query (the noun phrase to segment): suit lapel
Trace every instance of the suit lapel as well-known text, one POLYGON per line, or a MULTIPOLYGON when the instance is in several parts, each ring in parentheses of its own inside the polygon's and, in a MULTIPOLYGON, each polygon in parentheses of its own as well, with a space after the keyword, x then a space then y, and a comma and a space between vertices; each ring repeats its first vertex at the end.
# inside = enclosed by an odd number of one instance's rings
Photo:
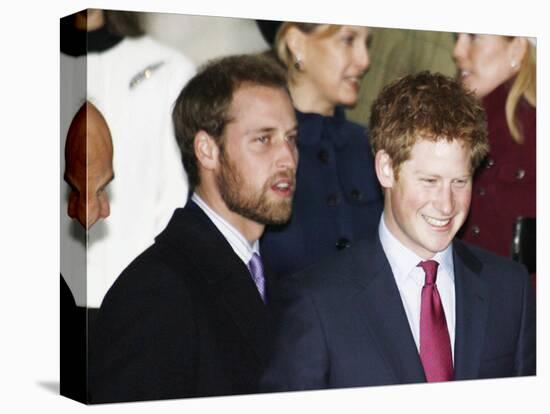
POLYGON ((355 299, 356 310, 363 319, 370 336, 377 346, 379 352, 390 369, 396 383, 404 383, 425 382, 425 376, 397 286, 390 267, 378 238, 378 237, 364 244, 357 252, 357 264, 355 277, 362 287, 355 299))
POLYGON ((184 209, 177 210, 166 232, 159 236, 158 241, 164 241, 176 247, 180 259, 193 263, 197 273, 194 277, 200 278, 208 284, 208 289, 216 294, 239 330, 247 343, 261 362, 264 358, 267 311, 247 268, 233 250, 227 241, 201 209, 190 200, 184 209), (180 236, 185 233, 185 237, 180 236))
POLYGON ((265 305, 262 301, 260 296, 246 266, 241 262, 238 270, 236 265, 233 270, 227 269, 227 271, 232 273, 234 277, 227 277, 220 285, 220 296, 225 307, 243 336, 260 361, 266 360, 264 352, 266 348, 265 339, 267 335, 267 313, 265 305))
POLYGON ((480 276, 482 265, 480 261, 474 257, 467 247, 458 240, 453 243, 453 253, 455 280, 456 313, 455 342, 455 379, 459 380, 477 378, 486 326, 488 311, 488 287, 480 276))

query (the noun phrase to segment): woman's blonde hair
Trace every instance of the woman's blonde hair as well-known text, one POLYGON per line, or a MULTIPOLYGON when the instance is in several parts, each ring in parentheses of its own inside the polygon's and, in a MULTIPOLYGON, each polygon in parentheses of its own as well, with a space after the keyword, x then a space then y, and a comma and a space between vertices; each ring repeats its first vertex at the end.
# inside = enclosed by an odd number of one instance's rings
POLYGON ((288 47, 286 40, 286 35, 291 28, 294 27, 306 34, 311 34, 320 38, 329 37, 340 29, 341 25, 320 24, 314 23, 284 22, 277 32, 274 43, 274 50, 278 59, 287 70, 289 82, 294 82, 296 74, 300 69, 296 63, 296 58, 288 47))
POLYGON ((526 51, 520 64, 519 70, 509 92, 506 100, 505 109, 506 119, 508 127, 513 138, 519 144, 523 143, 524 137, 521 130, 521 126, 518 122, 516 115, 517 108, 522 96, 531 106, 536 107, 536 48, 528 41, 526 51))

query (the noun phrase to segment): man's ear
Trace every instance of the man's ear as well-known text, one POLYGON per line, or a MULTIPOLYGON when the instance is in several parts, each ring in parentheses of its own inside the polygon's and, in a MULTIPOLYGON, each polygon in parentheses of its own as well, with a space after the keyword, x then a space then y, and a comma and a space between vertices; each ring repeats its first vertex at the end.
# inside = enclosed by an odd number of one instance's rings
POLYGON ((375 159, 375 171, 381 186, 384 188, 391 188, 394 183, 394 174, 391 157, 383 150, 379 150, 376 154, 375 159))
POLYGON ((194 148, 195 154, 199 163, 201 167, 207 170, 214 170, 217 168, 219 160, 219 148, 214 139, 206 132, 201 130, 195 135, 194 142, 194 148))

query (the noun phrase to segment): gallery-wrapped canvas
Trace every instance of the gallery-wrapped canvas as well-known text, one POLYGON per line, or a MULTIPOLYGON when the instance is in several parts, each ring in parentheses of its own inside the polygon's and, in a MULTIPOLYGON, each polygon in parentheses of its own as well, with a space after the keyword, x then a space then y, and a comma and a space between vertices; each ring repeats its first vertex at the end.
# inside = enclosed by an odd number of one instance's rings
POLYGON ((536 375, 535 285, 536 281, 536 38, 396 29, 310 22, 291 22, 88 9, 60 19, 60 125, 61 339, 60 394, 87 404, 373 386, 536 375))

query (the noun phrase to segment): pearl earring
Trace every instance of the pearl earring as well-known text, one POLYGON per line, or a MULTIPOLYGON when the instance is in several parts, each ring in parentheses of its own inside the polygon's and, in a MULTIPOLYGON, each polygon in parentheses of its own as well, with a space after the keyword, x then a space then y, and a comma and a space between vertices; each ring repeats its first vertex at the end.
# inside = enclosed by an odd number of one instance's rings
POLYGON ((514 69, 517 67, 517 62, 514 60, 513 59, 510 63, 511 68, 514 69))
POLYGON ((294 66, 296 70, 300 70, 301 68, 301 60, 299 56, 296 56, 294 64, 294 66))

